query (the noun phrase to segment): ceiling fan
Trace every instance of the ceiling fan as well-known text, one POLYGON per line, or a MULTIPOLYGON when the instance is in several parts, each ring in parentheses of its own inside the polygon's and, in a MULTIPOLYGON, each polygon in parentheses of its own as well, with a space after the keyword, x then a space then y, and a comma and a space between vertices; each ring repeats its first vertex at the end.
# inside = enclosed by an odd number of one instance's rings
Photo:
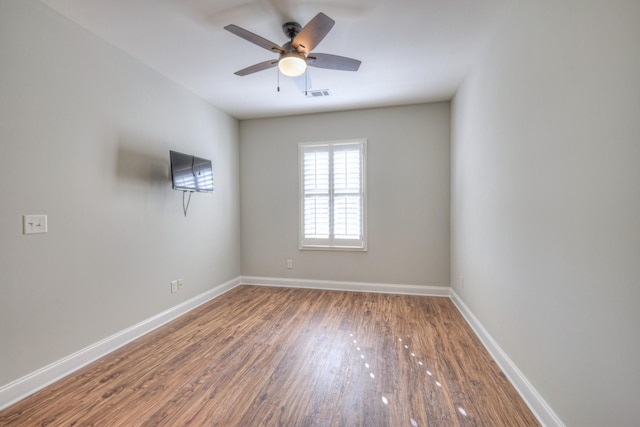
POLYGON ((291 77, 296 77, 304 74, 308 66, 320 68, 347 71, 357 71, 361 63, 360 60, 329 54, 311 52, 324 38, 335 24, 334 20, 323 13, 319 13, 303 27, 297 22, 287 22, 282 27, 283 32, 289 37, 290 41, 281 46, 236 25, 227 25, 224 29, 246 40, 272 52, 280 54, 278 59, 261 62, 235 72, 239 76, 244 76, 277 66, 284 75, 291 77))

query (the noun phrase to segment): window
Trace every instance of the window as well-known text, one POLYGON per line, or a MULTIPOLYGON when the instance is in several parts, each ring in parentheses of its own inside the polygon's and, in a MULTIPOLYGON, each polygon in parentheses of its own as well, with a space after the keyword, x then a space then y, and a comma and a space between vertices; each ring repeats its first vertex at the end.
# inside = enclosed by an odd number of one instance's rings
POLYGON ((300 249, 366 250, 366 139, 322 143, 299 143, 300 195, 300 249))

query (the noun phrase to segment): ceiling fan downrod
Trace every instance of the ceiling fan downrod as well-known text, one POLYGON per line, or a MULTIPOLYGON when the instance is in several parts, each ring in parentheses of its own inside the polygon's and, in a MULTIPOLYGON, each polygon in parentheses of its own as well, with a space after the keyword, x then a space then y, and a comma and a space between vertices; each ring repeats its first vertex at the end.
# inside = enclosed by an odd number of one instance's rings
POLYGON ((302 28, 300 24, 296 22, 288 22, 284 24, 283 24, 282 28, 285 35, 287 35, 292 42, 295 37, 296 37, 301 30, 302 28))

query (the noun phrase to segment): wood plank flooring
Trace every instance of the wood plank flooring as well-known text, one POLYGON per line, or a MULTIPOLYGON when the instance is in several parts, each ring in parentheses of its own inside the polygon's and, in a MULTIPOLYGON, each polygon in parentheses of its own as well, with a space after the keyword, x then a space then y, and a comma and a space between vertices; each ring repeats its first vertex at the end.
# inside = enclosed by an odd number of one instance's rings
POLYGON ((248 286, 240 286, 6 409, 0 413, 0 426, 417 426, 535 426, 539 424, 448 298, 443 298, 248 286))

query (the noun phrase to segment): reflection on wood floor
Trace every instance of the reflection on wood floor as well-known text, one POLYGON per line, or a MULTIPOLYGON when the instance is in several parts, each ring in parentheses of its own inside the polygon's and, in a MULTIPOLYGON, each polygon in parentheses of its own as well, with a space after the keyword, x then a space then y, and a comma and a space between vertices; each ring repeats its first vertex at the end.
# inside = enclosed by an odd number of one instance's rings
POLYGON ((456 426, 537 426, 537 421, 448 298, 427 297, 248 286, 240 286, 46 388, 30 397, 0 412, 0 426, 68 425, 125 426, 456 426))

